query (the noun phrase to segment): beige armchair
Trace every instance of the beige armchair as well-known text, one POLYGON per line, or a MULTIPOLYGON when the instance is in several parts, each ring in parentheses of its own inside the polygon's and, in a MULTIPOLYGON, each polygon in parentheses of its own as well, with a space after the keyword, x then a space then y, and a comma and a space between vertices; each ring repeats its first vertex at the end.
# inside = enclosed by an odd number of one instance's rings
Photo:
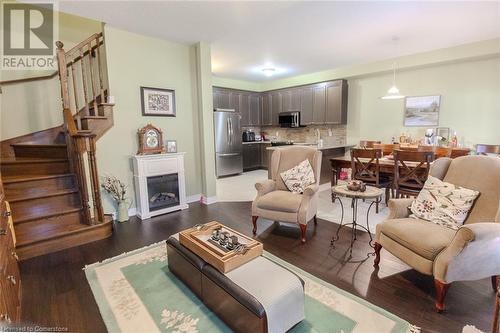
POLYGON ((436 309, 440 312, 444 310, 444 300, 446 293, 452 282, 459 281, 474 280, 491 277, 495 289, 496 283, 495 276, 500 274, 500 158, 485 156, 465 156, 454 159, 442 158, 435 161, 430 170, 431 175, 453 184, 480 191, 480 194, 463 226, 456 231, 427 221, 410 218, 408 209, 413 199, 397 199, 389 201, 390 216, 377 227, 375 249, 376 255, 374 266, 379 267, 381 248, 385 249, 421 273, 434 277, 436 292, 436 309))
POLYGON ((253 233, 256 234, 257 230, 257 221, 258 217, 281 222, 294 223, 299 225, 301 230, 301 240, 303 244, 306 240, 306 232, 307 224, 312 218, 316 224, 316 217, 322 153, 316 149, 309 147, 295 147, 280 148, 275 150, 272 155, 270 167, 271 169, 271 179, 266 180, 255 184, 258 193, 252 205, 252 213, 253 233), (306 159, 308 159, 314 172, 316 183, 311 185, 306 188, 303 194, 292 193, 288 189, 281 178, 280 173, 292 168, 306 159))

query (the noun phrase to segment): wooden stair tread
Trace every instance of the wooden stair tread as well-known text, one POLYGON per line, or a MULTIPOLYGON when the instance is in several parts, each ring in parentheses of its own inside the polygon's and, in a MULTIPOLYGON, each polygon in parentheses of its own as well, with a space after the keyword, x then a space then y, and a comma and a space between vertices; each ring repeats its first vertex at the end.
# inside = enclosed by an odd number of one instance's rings
POLYGON ((84 119, 100 119, 105 120, 109 117, 103 116, 81 116, 82 121, 84 119))
POLYGON ((76 234, 98 228, 100 228, 107 224, 111 222, 110 220, 105 218, 105 220, 103 223, 92 225, 88 225, 79 223, 75 223, 74 225, 65 226, 65 230, 58 231, 49 236, 44 236, 39 238, 33 237, 28 240, 18 239, 16 244, 16 248, 20 248, 29 246, 34 244, 59 238, 76 234))
POLYGON ((49 148, 56 147, 61 148, 65 148, 68 146, 65 144, 54 143, 52 144, 41 144, 34 142, 33 143, 29 142, 26 142, 22 143, 17 143, 11 144, 11 146, 22 147, 35 147, 44 148, 48 147, 49 148))
POLYGON ((68 162, 68 159, 62 158, 39 158, 19 157, 8 157, 4 158, 0 158, 0 164, 6 165, 9 164, 29 164, 48 163, 68 162))
POLYGON ((29 216, 27 216, 23 218, 17 218, 13 220, 14 224, 25 223, 34 221, 46 218, 73 213, 79 211, 83 210, 82 209, 81 207, 73 207, 75 208, 70 208, 53 211, 49 213, 29 216))
POLYGON ((42 192, 38 194, 34 195, 22 195, 10 196, 6 199, 11 203, 15 203, 15 202, 31 200, 44 198, 58 196, 75 193, 79 192, 77 188, 71 188, 73 189, 62 190, 42 192))
POLYGON ((6 176, 2 176, 2 181, 4 184, 33 181, 49 179, 56 178, 71 177, 75 175, 72 173, 66 173, 64 174, 42 175, 24 175, 6 176))

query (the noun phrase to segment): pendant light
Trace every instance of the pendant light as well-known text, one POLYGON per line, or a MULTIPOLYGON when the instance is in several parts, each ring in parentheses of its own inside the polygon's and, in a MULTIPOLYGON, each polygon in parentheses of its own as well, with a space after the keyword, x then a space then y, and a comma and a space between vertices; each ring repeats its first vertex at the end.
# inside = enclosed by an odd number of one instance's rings
POLYGON ((394 63, 393 66, 393 83, 392 87, 388 90, 385 96, 381 97, 383 99, 401 99, 405 97, 404 95, 401 95, 399 90, 396 85, 396 63, 394 63))
MULTIPOLYGON (((404 95, 401 95, 399 90, 396 85, 396 69, 397 65, 395 61, 393 64, 393 83, 392 85, 387 92, 385 96, 381 97, 381 99, 389 100, 394 99, 401 99, 405 97, 404 95)), ((393 35, 392 40, 394 44, 396 58, 399 54, 398 49, 399 40, 399 36, 394 36, 393 35)))

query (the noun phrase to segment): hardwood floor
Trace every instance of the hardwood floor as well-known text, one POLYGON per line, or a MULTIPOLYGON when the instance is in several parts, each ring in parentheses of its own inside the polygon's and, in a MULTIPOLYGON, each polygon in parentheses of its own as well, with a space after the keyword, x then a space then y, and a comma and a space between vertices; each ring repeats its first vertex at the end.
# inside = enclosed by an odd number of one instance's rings
MULTIPOLYGON (((463 325, 472 324, 486 332, 490 329, 495 298, 489 280, 453 283, 446 298, 447 311, 441 315, 434 311, 434 291, 433 280, 410 269, 384 250, 378 272, 373 267, 373 256, 357 263, 344 263, 341 259, 346 252, 350 239, 349 229, 344 229, 335 250, 330 250, 330 239, 337 225, 318 219, 318 225, 309 224, 306 245, 301 245, 299 237, 300 231, 298 227, 284 224, 280 225, 258 221, 258 238, 262 241, 266 250, 322 279, 363 298, 410 322, 423 328, 422 332, 442 332, 446 333, 461 332, 463 325)), ((171 234, 198 223, 204 223, 215 219, 248 235, 252 234, 249 202, 235 203, 219 203, 208 206, 193 203, 188 210, 169 214, 143 221, 133 218, 129 222, 115 225, 115 232, 110 238, 51 254, 27 260, 21 263, 21 278, 23 285, 22 318, 25 324, 66 327, 72 331, 89 332, 106 332, 105 327, 82 269, 86 265, 147 245, 164 240, 171 234)), ((373 251, 367 244, 368 235, 359 232, 353 253, 354 258, 366 258, 366 254, 373 251)))

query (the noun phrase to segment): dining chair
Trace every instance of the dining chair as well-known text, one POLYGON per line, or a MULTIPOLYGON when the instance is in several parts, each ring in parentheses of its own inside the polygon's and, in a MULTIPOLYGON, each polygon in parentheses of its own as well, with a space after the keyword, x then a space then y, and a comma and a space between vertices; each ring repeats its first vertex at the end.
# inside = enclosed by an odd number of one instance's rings
POLYGON ((374 144, 381 144, 381 141, 377 141, 361 140, 359 143, 359 147, 362 148, 374 148, 374 144))
POLYGON ((390 155, 392 154, 394 150, 399 148, 399 144, 374 144, 373 147, 375 149, 381 149, 382 153, 383 156, 390 155))
POLYGON ((396 191, 396 197, 399 198, 403 195, 408 197, 411 196, 417 196, 420 191, 423 187, 429 173, 430 165, 434 158, 434 152, 424 151, 407 151, 396 149, 394 152, 394 184, 396 191))
MULTIPOLYGON (((392 188, 393 181, 391 177, 381 174, 379 160, 382 156, 382 152, 381 149, 352 148, 351 151, 351 157, 352 179, 360 180, 369 185, 379 188, 385 188, 385 202, 387 206, 390 195, 390 191, 392 188)), ((379 200, 376 200, 376 213, 379 213, 379 200)))
POLYGON ((427 151, 434 152, 435 159, 439 158, 444 157, 449 157, 451 156, 452 148, 450 147, 433 146, 425 145, 419 145, 418 147, 418 151, 427 151))
POLYGON ((452 148, 450 156, 450 158, 454 159, 458 157, 465 156, 469 155, 471 150, 468 148, 452 148))
POLYGON ((477 144, 476 147, 476 152, 478 155, 482 155, 493 154, 500 155, 500 145, 481 144, 477 144))

